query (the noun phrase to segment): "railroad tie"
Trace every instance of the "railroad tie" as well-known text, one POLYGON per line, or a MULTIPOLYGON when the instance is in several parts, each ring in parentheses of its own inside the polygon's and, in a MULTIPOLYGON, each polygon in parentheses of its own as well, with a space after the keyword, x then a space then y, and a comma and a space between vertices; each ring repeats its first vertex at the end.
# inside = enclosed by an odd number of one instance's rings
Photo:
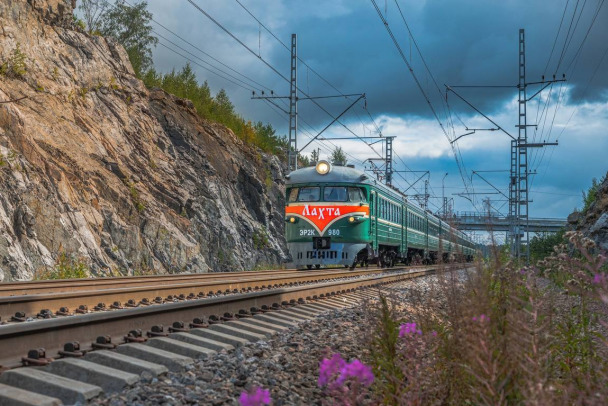
POLYGON ((136 358, 165 366, 169 370, 175 372, 180 371, 185 368, 185 367, 194 363, 193 358, 150 346, 139 344, 125 344, 117 347, 116 351, 119 353, 136 358))
POLYGON ((264 339, 273 334, 267 335, 260 332, 250 331, 246 331, 242 329, 242 325, 237 325, 231 322, 232 323, 219 324, 213 325, 208 329, 215 331, 244 339, 250 342, 255 342, 264 339))
MULTIPOLYGON (((215 353, 216 351, 210 349, 171 338, 163 337, 156 337, 147 341, 146 345, 152 347, 160 349, 193 358, 194 359, 205 359, 209 355, 215 353)), ((182 333, 173 333, 177 335, 182 333)))
POLYGON ((120 369, 127 372, 140 375, 144 372, 148 372, 154 376, 157 376, 168 371, 167 367, 160 364, 147 361, 108 350, 91 351, 85 355, 84 359, 93 362, 112 368, 120 369))
POLYGON ((72 379, 101 387, 105 393, 116 392, 134 384, 139 381, 139 376, 134 374, 88 361, 78 358, 65 358, 54 361, 44 368, 48 372, 72 379))
POLYGON ((61 400, 56 398, 28 391, 0 383, 0 404, 3 405, 40 406, 58 406, 62 404, 61 400))
POLYGON ((40 394, 57 398, 66 404, 84 403, 102 393, 102 388, 97 386, 49 373, 36 368, 19 368, 3 372, 0 376, 0 383, 2 383, 40 394))

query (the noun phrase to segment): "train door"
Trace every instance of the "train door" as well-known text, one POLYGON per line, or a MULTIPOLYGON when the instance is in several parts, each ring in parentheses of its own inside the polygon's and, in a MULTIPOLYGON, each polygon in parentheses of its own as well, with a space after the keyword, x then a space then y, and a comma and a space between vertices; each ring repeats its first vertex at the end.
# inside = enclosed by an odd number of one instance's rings
POLYGON ((371 222, 370 229, 370 234, 372 245, 373 250, 377 253, 378 243, 377 231, 378 217, 378 206, 377 195, 373 189, 370 193, 370 198, 369 202, 370 206, 370 218, 371 222))

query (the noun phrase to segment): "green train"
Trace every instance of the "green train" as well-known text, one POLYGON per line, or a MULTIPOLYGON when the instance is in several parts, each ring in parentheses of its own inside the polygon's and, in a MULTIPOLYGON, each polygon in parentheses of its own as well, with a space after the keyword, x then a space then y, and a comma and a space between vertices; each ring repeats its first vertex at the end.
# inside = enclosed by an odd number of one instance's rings
POLYGON ((343 265, 351 267, 376 263, 381 266, 391 266, 398 262, 409 263, 432 263, 441 259, 472 260, 476 251, 474 243, 463 233, 425 210, 408 202, 404 195, 371 178, 365 173, 350 166, 335 166, 326 161, 319 161, 316 165, 296 170, 287 175, 286 189, 285 230, 288 247, 296 267, 319 267, 323 265, 343 265))

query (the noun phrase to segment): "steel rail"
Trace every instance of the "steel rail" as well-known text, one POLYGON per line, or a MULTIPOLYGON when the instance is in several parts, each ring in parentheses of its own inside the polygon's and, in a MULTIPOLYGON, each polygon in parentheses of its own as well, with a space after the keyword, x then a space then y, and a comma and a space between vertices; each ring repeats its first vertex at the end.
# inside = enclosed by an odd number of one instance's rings
POLYGON ((313 284, 265 290, 254 292, 158 305, 84 314, 79 316, 48 319, 33 323, 23 323, 0 326, 0 367, 9 368, 19 365, 22 357, 34 348, 45 348, 47 356, 52 357, 60 350, 65 343, 76 341, 80 342, 82 350, 89 350, 93 347, 86 343, 92 343, 100 336, 110 337, 113 343, 121 343, 128 332, 135 329, 148 330, 155 325, 171 325, 177 321, 188 321, 200 316, 222 315, 228 312, 236 313, 240 310, 293 300, 308 299, 347 292, 367 287, 396 282, 429 274, 435 269, 427 269, 410 272, 394 271, 380 275, 373 275, 313 284))
POLYGON ((352 271, 346 270, 319 273, 301 273, 276 276, 276 275, 242 278, 225 275, 223 279, 216 280, 166 284, 150 284, 143 286, 130 286, 108 289, 50 293, 30 295, 5 296, 0 298, 0 320, 8 321, 17 312, 22 312, 28 317, 35 317, 43 309, 49 310, 54 314, 62 307, 68 308, 71 312, 83 305, 92 310, 94 306, 103 303, 109 307, 115 302, 119 302, 121 306, 125 306, 129 300, 138 305, 144 298, 153 301, 157 296, 165 300, 171 295, 170 301, 185 300, 190 295, 209 294, 237 293, 243 289, 261 289, 299 283, 319 282, 323 280, 350 277, 356 277, 376 272, 380 269, 370 270, 361 269, 352 271))
MULTIPOLYGON (((195 274, 157 275, 110 277, 74 279, 48 280, 9 282, 0 283, 0 296, 10 296, 60 292, 64 291, 87 290, 97 290, 127 285, 132 286, 140 285, 141 286, 157 284, 175 283, 181 280, 186 282, 197 280, 213 280, 224 279, 228 276, 233 277, 262 276, 273 276, 284 274, 320 273, 332 271, 342 272, 344 267, 306 270, 298 270, 294 269, 282 270, 255 271, 195 274)), ((371 267, 365 269, 381 269, 371 267)))

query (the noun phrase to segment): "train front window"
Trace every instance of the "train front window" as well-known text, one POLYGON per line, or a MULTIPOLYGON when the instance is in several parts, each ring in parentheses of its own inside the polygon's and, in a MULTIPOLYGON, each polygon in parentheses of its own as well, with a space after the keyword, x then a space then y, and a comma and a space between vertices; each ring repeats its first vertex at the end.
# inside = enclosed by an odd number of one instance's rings
POLYGON ((354 187, 348 187, 348 189, 349 201, 357 203, 362 202, 366 202, 365 195, 362 189, 354 187))
POLYGON ((288 201, 289 202, 293 202, 297 201, 298 193, 299 192, 299 188, 292 188, 289 190, 288 201))
POLYGON ((329 186, 324 187, 324 201, 331 202, 344 202, 348 200, 347 187, 329 186))
POLYGON ((299 189, 298 197, 298 201, 301 202, 310 202, 319 201, 320 197, 320 188, 318 187, 303 187, 299 189))

